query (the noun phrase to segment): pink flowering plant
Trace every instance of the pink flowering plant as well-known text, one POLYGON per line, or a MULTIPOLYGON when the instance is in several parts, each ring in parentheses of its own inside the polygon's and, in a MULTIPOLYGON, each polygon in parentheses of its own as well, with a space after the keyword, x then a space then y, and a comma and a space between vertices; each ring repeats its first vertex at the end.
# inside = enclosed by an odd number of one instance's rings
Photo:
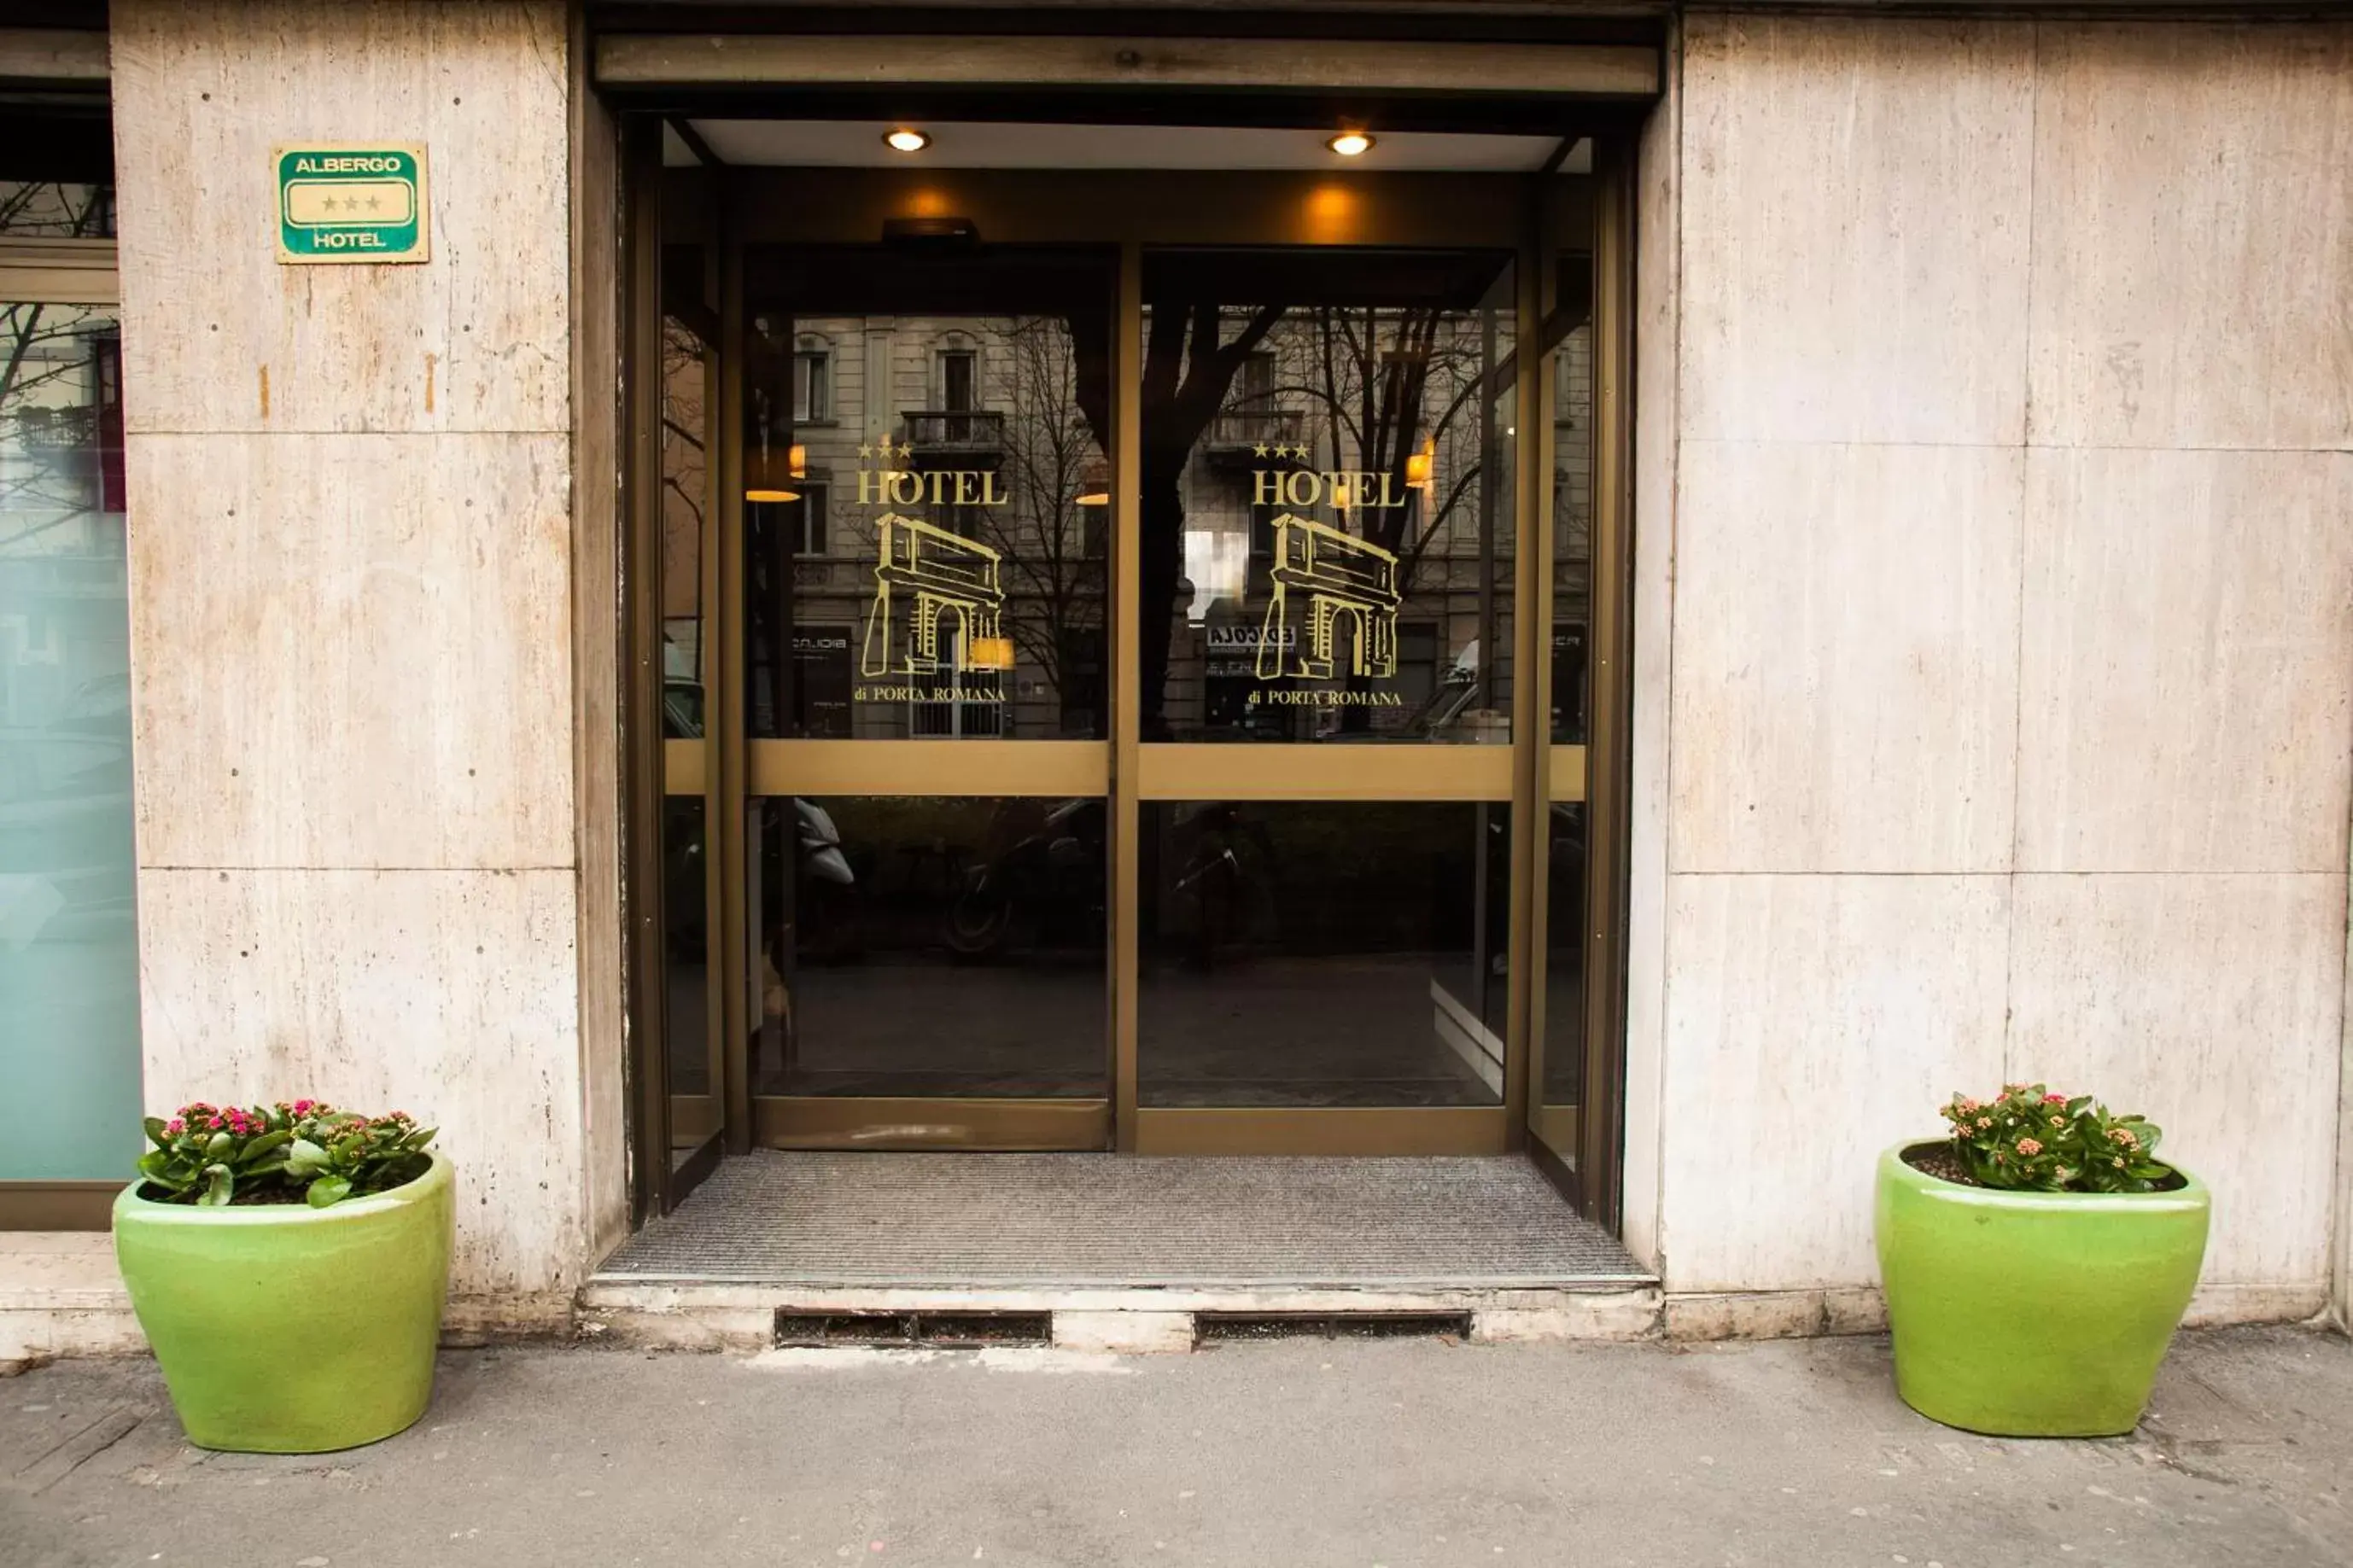
POLYGON ((2037 1084, 2006 1084, 1999 1096, 1985 1100, 1957 1095, 1940 1112, 1951 1125, 1953 1155, 1970 1181, 1989 1188, 2053 1192, 2104 1193, 2148 1192, 2170 1184, 2174 1171, 2153 1158, 2161 1131, 2138 1115, 2115 1115, 2090 1096, 2069 1097, 2037 1084))
POLYGON ((424 1174, 432 1161, 427 1149, 438 1130, 420 1127, 403 1110, 375 1118, 343 1110, 319 1100, 304 1099, 267 1107, 215 1107, 201 1101, 184 1106, 170 1119, 149 1117, 143 1126, 153 1147, 139 1161, 145 1197, 160 1202, 206 1205, 306 1203, 316 1208, 397 1187, 424 1174))

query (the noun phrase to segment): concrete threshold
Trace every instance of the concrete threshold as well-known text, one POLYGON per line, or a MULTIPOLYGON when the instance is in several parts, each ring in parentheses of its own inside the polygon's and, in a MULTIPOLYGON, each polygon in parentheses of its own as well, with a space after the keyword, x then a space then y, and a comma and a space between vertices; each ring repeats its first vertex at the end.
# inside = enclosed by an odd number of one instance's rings
POLYGON ((1430 1333, 1455 1331, 1481 1342, 1632 1340, 1652 1335, 1662 1325, 1662 1297, 1656 1285, 1613 1281, 1590 1287, 1287 1286, 894 1286, 735 1282, 599 1274, 577 1296, 575 1330, 585 1338, 646 1349, 764 1350, 779 1343, 779 1321, 825 1317, 939 1314, 963 1320, 990 1315, 1050 1321, 1050 1342, 1058 1347, 1124 1353, 1182 1352, 1200 1342, 1206 1320, 1249 1319, 1271 1334, 1290 1322, 1308 1331, 1348 1332, 1351 1321, 1410 1331, 1416 1320, 1428 1321, 1430 1333))

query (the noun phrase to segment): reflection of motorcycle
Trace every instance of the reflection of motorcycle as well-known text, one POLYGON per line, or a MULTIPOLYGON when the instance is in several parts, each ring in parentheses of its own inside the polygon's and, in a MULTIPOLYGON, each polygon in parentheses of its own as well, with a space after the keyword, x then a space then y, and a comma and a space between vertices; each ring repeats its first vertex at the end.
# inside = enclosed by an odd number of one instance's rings
POLYGON ((1196 963, 1208 968, 1219 949, 1273 938, 1279 929, 1273 894, 1277 854, 1266 826, 1246 816, 1242 807, 1235 803, 1201 803, 1174 807, 1173 825, 1183 868, 1173 884, 1192 926, 1196 963))
POLYGON ((1031 943, 1083 942, 1099 939, 1105 923, 1105 803, 1099 798, 1082 797, 1058 802, 1037 819, 1035 801, 1006 801, 992 824, 990 851, 979 863, 965 869, 963 883, 942 919, 942 940, 952 952, 969 958, 1004 951, 1016 931, 1031 943))
POLYGON ((839 960, 852 956, 860 950, 860 939, 856 875, 843 849, 843 839, 828 811, 810 800, 794 797, 797 852, 797 951, 802 959, 839 960))

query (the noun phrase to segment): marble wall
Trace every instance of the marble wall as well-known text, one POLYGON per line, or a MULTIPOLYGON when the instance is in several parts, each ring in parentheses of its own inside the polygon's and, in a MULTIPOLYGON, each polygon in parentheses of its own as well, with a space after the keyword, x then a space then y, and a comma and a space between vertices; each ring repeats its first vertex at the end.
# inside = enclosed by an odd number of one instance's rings
POLYGON ((1627 1214, 1674 1291, 1840 1291, 1873 1283, 1869 1173, 1879 1147, 1935 1127, 1947 1093, 2042 1078, 2148 1113, 2218 1194, 2205 1300, 2215 1315, 2303 1315, 2323 1303, 2344 1177, 2336 1162, 2344 1034, 2348 805, 2353 803, 2353 28, 1692 16, 1673 92, 1646 137, 1643 330, 1639 412, 1638 784, 1663 813, 1655 856, 1636 855, 1632 1136, 1658 1139, 1628 1163, 1656 1177, 1627 1214))
POLYGON ((585 1262, 590 1213, 611 1230, 611 1199, 591 1210, 590 1146, 617 1192, 617 1140, 589 1129, 584 1093, 577 828, 592 804, 575 798, 574 560, 575 410, 570 44, 562 4, 346 4, 325 0, 118 0, 111 11, 127 399, 146 1098, 150 1104, 315 1095, 432 1120, 460 1173, 456 1293, 512 1303, 556 1298, 585 1262), (421 266, 280 266, 274 252, 274 146, 422 141, 429 154, 431 261, 421 266))

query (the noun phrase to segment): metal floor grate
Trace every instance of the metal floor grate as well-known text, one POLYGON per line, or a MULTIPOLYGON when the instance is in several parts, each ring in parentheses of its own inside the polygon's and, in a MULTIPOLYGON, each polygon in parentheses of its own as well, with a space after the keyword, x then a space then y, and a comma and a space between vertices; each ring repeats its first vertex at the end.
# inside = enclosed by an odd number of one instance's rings
POLYGON ((676 1213, 634 1237, 601 1267, 604 1278, 869 1286, 1064 1286, 1604 1287, 1650 1283, 1652 1277, 1607 1233, 1578 1216, 1530 1163, 1519 1158, 1144 1157, 1096 1154, 757 1152, 724 1163, 676 1213))

